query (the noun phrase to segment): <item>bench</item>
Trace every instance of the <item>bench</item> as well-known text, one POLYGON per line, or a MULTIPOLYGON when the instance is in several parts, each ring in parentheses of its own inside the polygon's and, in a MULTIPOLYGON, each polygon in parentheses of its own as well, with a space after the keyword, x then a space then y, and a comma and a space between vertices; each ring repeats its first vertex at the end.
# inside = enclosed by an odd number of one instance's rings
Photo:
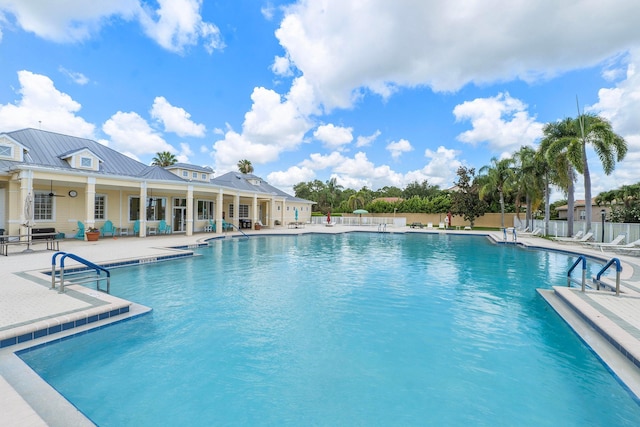
POLYGON ((0 239, 0 254, 8 257, 8 250, 9 246, 20 245, 27 245, 28 250, 32 244, 38 243, 46 241, 47 245, 47 250, 52 250, 59 251, 59 240, 56 239, 57 235, 55 228, 32 228, 28 234, 9 236, 3 236, 0 239))
POLYGON ((423 224, 419 222, 415 222, 411 224, 410 223, 410 228, 423 228, 423 224))

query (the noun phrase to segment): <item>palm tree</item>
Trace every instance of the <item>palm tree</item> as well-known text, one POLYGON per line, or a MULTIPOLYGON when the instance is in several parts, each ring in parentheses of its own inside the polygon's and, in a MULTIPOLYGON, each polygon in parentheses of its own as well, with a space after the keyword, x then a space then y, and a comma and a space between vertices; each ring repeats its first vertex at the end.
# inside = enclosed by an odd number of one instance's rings
POLYGON ((574 210, 574 184, 576 177, 575 169, 570 159, 576 156, 580 149, 579 144, 576 143, 577 133, 572 119, 567 118, 561 121, 546 124, 543 129, 543 138, 540 144, 539 150, 544 156, 550 167, 551 173, 550 177, 552 183, 560 187, 567 194, 567 237, 573 236, 574 210))
POLYGON ((489 192, 497 190, 499 194, 499 199, 501 211, 501 227, 504 228, 504 215, 505 211, 504 192, 507 191, 513 179, 514 175, 512 167, 513 159, 507 158, 499 160, 494 156, 491 160, 491 166, 484 166, 478 171, 482 175, 480 179, 481 185, 479 195, 482 199, 489 192))
POLYGON ((581 114, 576 120, 579 130, 580 158, 571 158, 578 172, 582 173, 584 177, 586 226, 586 231, 590 230, 592 218, 591 199, 591 181, 586 150, 586 145, 590 143, 602 163, 604 173, 609 176, 615 168, 615 162, 623 160, 627 152, 627 145, 625 139, 614 132, 610 123, 605 119, 593 114, 581 114))
POLYGON ((162 152, 157 152, 155 157, 152 160, 152 165, 155 166, 165 167, 173 165, 177 162, 177 158, 171 153, 167 151, 162 152))
POLYGON ((514 156, 517 165, 516 169, 517 193, 516 199, 518 203, 524 195, 527 210, 526 215, 526 223, 527 227, 532 226, 533 220, 533 212, 538 208, 544 197, 544 166, 538 161, 535 150, 530 147, 523 146, 514 156))
POLYGON ((237 165, 240 172, 244 174, 248 174, 253 173, 254 169, 250 161, 246 159, 245 159, 238 161, 237 165))

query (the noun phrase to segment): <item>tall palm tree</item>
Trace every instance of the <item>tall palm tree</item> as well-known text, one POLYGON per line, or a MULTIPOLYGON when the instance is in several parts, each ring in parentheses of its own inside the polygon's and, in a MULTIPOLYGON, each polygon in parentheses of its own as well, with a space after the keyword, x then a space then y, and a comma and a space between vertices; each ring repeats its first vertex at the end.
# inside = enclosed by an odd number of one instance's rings
POLYGON ((519 202, 524 195, 527 210, 526 215, 526 226, 532 226, 533 218, 533 213, 544 199, 544 169, 537 159, 535 150, 531 147, 523 146, 514 156, 516 163, 517 194, 516 199, 519 202))
POLYGON ((248 174, 253 173, 254 169, 250 161, 246 159, 245 159, 238 161, 237 165, 240 172, 244 174, 248 174))
POLYGON ((513 159, 507 158, 499 160, 495 157, 492 157, 490 166, 484 166, 478 171, 481 175, 480 179, 481 185, 479 195, 482 199, 489 192, 498 190, 501 213, 501 227, 504 228, 504 214, 505 207, 504 196, 504 192, 508 190, 513 180, 514 175, 512 167, 513 163, 513 159))
POLYGON ((165 167, 170 166, 177 163, 177 158, 171 153, 167 151, 162 152, 157 152, 155 157, 152 160, 152 165, 155 166, 165 167))
POLYGON ((582 173, 584 177, 586 226, 587 232, 591 228, 592 212, 591 179, 586 150, 586 145, 590 144, 601 161, 604 173, 609 176, 615 168, 615 162, 623 160, 627 152, 628 147, 624 138, 614 132, 610 123, 605 119, 593 114, 581 114, 575 121, 579 128, 580 158, 571 158, 578 172, 582 173))
POLYGON ((576 177, 574 166, 570 160, 571 156, 575 157, 580 147, 575 142, 578 135, 572 119, 567 118, 561 121, 549 123, 544 126, 543 131, 544 136, 540 144, 539 150, 544 156, 550 167, 551 175, 550 173, 551 182, 561 188, 567 194, 567 237, 573 236, 574 210, 574 184, 576 177))

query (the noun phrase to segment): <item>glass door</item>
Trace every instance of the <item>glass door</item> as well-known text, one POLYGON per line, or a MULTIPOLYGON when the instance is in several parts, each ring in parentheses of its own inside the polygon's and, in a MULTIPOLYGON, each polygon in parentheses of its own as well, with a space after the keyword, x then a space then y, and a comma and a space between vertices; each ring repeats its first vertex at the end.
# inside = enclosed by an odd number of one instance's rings
POLYGON ((172 224, 172 228, 173 232, 186 232, 186 198, 174 198, 173 201, 172 224))

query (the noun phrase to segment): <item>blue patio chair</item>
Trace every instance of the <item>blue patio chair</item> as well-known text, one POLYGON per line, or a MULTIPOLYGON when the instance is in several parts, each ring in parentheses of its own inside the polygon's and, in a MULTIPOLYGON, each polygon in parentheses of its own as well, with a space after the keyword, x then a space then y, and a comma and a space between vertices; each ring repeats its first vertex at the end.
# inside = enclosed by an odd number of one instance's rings
POLYGON ((226 220, 222 220, 222 225, 223 231, 232 231, 233 229, 233 224, 225 221, 226 220))
POLYGON ((139 235, 140 233, 140 224, 139 220, 137 220, 134 222, 133 229, 134 235, 139 235))
POLYGON ((165 220, 160 220, 158 226, 158 233, 163 234, 171 234, 171 226, 168 225, 165 220))
POLYGON ((78 230, 75 236, 74 236, 76 239, 83 240, 85 239, 85 228, 84 224, 80 221, 77 221, 78 230))
POLYGON ((115 236, 116 230, 114 226, 113 225, 112 221, 108 220, 107 220, 104 225, 100 228, 101 234, 103 237, 110 233, 113 238, 115 236))

